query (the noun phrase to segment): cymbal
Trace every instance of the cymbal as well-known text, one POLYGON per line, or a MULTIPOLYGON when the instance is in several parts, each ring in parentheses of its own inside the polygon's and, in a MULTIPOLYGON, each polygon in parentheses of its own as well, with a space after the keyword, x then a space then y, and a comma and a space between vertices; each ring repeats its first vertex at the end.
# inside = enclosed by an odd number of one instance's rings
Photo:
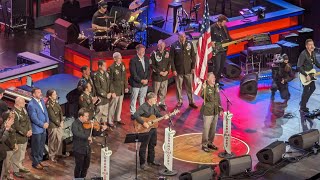
POLYGON ((106 30, 102 29, 91 28, 87 28, 86 30, 85 28, 85 31, 89 31, 98 32, 106 32, 106 30))
POLYGON ((130 20, 129 18, 128 22, 132 22, 136 20, 140 13, 141 13, 149 7, 147 6, 145 6, 141 8, 132 13, 131 12, 130 20))
POLYGON ((96 17, 99 19, 111 19, 115 17, 107 16, 102 16, 100 17, 96 17))
POLYGON ((135 0, 129 5, 129 9, 132 10, 139 8, 144 2, 146 0, 135 0))

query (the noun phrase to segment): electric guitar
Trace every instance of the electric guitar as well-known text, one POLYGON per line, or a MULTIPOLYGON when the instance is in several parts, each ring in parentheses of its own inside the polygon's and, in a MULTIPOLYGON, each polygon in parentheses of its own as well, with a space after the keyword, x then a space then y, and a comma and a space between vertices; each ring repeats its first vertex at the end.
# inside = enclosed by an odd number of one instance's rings
POLYGON ((212 50, 213 55, 217 54, 219 52, 227 50, 225 48, 233 44, 236 44, 243 41, 249 40, 253 38, 253 35, 249 35, 251 36, 247 36, 247 37, 236 40, 229 42, 215 42, 215 47, 213 47, 213 52, 212 50))
MULTIPOLYGON (((165 116, 159 117, 161 118, 156 118, 156 116, 154 115, 152 115, 150 116, 146 118, 147 117, 142 117, 142 120, 147 123, 148 123, 149 127, 150 128, 146 128, 141 124, 136 121, 134 121, 134 128, 137 133, 142 133, 149 132, 151 128, 157 128, 159 124, 159 121, 163 120, 165 116)), ((181 111, 177 109, 176 108, 173 112, 168 114, 169 118, 170 117, 179 113, 181 111)))
POLYGON ((307 75, 308 75, 312 78, 311 79, 309 82, 306 77, 305 75, 304 77, 304 75, 300 73, 299 75, 301 83, 305 86, 310 84, 312 81, 316 81, 318 79, 314 77, 320 75, 320 72, 316 72, 316 71, 317 70, 313 69, 309 71, 306 71, 307 75))

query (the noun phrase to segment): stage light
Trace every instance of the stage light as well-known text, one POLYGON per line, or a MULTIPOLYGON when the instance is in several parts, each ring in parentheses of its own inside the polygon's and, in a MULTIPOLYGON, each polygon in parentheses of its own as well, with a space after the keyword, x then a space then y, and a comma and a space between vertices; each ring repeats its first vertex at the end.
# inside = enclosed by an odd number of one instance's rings
POLYGON ((282 157, 286 150, 286 144, 282 141, 276 141, 272 143, 259 151, 256 155, 259 161, 259 162, 273 165, 280 161, 282 158, 282 157))
POLYGON ((300 133, 294 135, 289 138, 289 145, 293 147, 306 150, 311 148, 315 145, 319 143, 319 130, 317 129, 310 129, 310 130, 300 133))
POLYGON ((245 155, 241 156, 227 159, 224 159, 219 162, 220 172, 221 172, 221 176, 231 176, 246 172, 251 171, 252 165, 252 160, 250 155, 245 155))

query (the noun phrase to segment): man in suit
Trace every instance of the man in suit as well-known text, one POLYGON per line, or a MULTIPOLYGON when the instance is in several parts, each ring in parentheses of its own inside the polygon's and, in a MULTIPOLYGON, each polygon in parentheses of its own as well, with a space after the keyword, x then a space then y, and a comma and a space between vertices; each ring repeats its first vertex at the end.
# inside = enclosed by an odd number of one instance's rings
POLYGON ((172 70, 175 77, 176 84, 177 88, 177 101, 178 99, 177 107, 181 107, 183 103, 182 94, 182 85, 185 80, 185 85, 189 102, 189 106, 192 108, 196 109, 197 107, 194 102, 192 89, 193 75, 195 71, 195 60, 196 56, 192 42, 188 41, 187 42, 186 35, 182 30, 180 33, 179 31, 179 40, 171 45, 170 54, 170 55, 173 59, 172 64, 172 70))
POLYGON ((42 162, 46 139, 46 129, 48 128, 49 124, 49 119, 47 110, 44 102, 42 98, 42 93, 40 89, 38 88, 33 88, 32 90, 32 94, 33 98, 31 100, 28 104, 27 109, 29 116, 31 120, 32 133, 31 144, 31 148, 32 166, 37 169, 41 170, 45 167, 47 167, 48 166, 43 163, 42 162))
POLYGON ((130 73, 129 84, 131 85, 132 89, 131 97, 130 106, 131 119, 134 119, 134 116, 133 116, 136 111, 136 102, 139 95, 139 102, 140 106, 144 103, 148 88, 148 81, 150 73, 149 67, 150 65, 149 59, 145 54, 145 48, 146 47, 141 44, 140 44, 136 46, 137 54, 137 55, 133 57, 130 61, 129 65, 130 73))

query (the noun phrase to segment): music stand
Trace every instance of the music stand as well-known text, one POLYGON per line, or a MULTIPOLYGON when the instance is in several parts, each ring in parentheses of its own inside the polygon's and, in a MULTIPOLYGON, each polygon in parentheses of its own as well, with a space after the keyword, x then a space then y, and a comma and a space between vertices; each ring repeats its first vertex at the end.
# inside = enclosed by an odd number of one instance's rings
POLYGON ((138 172, 138 166, 137 168, 138 164, 138 142, 142 142, 147 140, 149 138, 149 134, 148 132, 146 133, 136 133, 128 134, 126 135, 124 143, 135 143, 136 157, 136 165, 135 180, 138 180, 137 176, 138 172))

